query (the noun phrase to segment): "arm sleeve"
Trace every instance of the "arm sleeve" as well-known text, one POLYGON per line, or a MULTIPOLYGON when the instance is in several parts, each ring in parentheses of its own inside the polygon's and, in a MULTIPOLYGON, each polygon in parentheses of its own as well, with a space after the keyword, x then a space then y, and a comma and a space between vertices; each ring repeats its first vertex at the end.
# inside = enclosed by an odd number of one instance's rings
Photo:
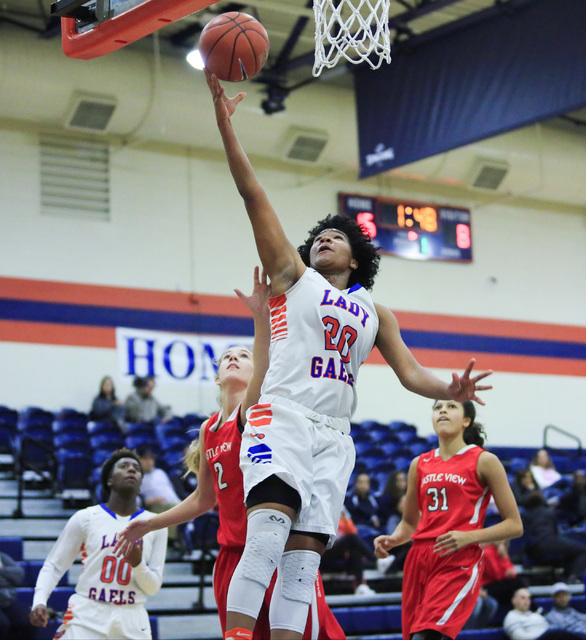
POLYGON ((82 511, 78 511, 69 520, 46 559, 37 579, 32 609, 38 605, 46 605, 49 597, 61 578, 72 564, 79 553, 85 540, 87 520, 87 515, 82 511))
POLYGON ((152 532, 154 540, 150 556, 147 558, 143 557, 139 565, 133 568, 133 572, 136 582, 142 591, 148 595, 154 595, 160 588, 162 584, 163 574, 167 545, 168 529, 162 529, 152 532))

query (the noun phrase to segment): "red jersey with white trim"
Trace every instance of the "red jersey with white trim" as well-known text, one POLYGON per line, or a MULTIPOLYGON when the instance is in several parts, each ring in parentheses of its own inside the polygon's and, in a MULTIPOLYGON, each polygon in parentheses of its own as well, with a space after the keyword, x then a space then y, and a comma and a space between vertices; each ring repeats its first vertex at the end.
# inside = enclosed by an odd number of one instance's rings
POLYGON ((70 518, 44 563, 36 583, 33 608, 39 604, 45 605, 53 589, 80 553, 83 569, 75 589, 77 594, 104 603, 118 605, 145 603, 147 595, 154 595, 161 587, 167 544, 167 528, 147 533, 142 540, 142 558, 140 564, 133 568, 123 556, 117 558, 113 552, 118 533, 124 530, 133 518, 142 519, 153 517, 153 513, 141 509, 131 516, 120 516, 114 513, 103 504, 81 509, 70 518))
POLYGON ((359 368, 373 348, 379 325, 377 312, 369 293, 360 284, 344 290, 338 290, 314 269, 307 268, 299 280, 286 292, 270 299, 271 326, 270 364, 262 386, 262 394, 282 397, 323 415, 350 419, 356 408, 356 382, 359 368))
POLYGON ((442 460, 437 449, 420 455, 417 466, 418 506, 422 516, 412 539, 419 540, 434 540, 440 535, 452 530, 469 531, 483 528, 487 507, 492 495, 488 487, 480 483, 477 472, 478 457, 485 450, 476 445, 468 445, 448 460, 442 460))
POLYGON ((239 463, 241 436, 238 423, 240 404, 229 417, 218 429, 217 425, 220 418, 220 412, 211 416, 206 425, 204 438, 205 446, 205 456, 214 478, 214 488, 218 502, 220 523, 217 535, 218 543, 223 546, 234 547, 244 547, 246 539, 247 519, 244 501, 243 478, 239 463))

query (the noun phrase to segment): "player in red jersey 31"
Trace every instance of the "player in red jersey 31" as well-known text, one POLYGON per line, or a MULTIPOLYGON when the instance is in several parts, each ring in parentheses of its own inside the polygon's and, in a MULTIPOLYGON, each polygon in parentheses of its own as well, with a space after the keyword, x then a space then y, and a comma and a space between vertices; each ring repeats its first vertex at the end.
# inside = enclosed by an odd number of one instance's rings
POLYGON ((520 515, 503 466, 496 456, 482 448, 484 442, 482 426, 474 421, 476 414, 473 402, 462 403, 450 400, 436 400, 433 409, 433 427, 439 438, 439 447, 415 458, 410 465, 403 519, 392 534, 375 538, 375 554, 380 558, 386 557, 391 549, 413 539, 413 545, 405 561, 402 595, 402 627, 404 640, 442 640, 455 638, 461 630, 471 613, 477 600, 481 584, 483 551, 479 544, 510 539, 521 536, 523 531, 520 515), (502 519, 500 523, 484 528, 484 516, 492 495, 502 519))

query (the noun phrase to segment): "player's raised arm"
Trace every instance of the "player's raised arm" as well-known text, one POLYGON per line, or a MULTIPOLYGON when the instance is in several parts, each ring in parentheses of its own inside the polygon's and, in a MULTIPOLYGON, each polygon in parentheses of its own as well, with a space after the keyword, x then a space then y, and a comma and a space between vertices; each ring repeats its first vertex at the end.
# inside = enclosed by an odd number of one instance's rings
POLYGON ((287 238, 275 212, 256 176, 254 170, 233 129, 231 118, 238 104, 246 95, 240 92, 233 98, 227 97, 223 88, 215 76, 206 71, 206 77, 213 99, 218 127, 221 135, 230 170, 238 190, 243 200, 252 225, 259 256, 264 268, 271 280, 274 295, 279 295, 292 286, 305 271, 305 267, 295 248, 287 238))
POLYGON ((240 406, 240 420, 243 425, 246 421, 246 413, 249 407, 258 402, 263 380, 269 365, 270 326, 269 300, 271 293, 271 286, 267 281, 267 275, 264 269, 259 279, 259 268, 255 266, 254 275, 254 284, 251 296, 246 296, 240 290, 235 290, 238 296, 253 313, 254 323, 254 340, 252 356, 253 360, 253 373, 248 383, 246 392, 240 406))
POLYGON ((419 364, 402 339, 398 323, 394 315, 389 309, 379 304, 375 304, 380 323, 376 341, 376 345, 387 362, 393 369, 404 387, 413 392, 432 399, 452 399, 461 402, 468 400, 473 400, 482 405, 486 404, 475 392, 492 389, 491 385, 478 385, 480 381, 492 374, 492 371, 486 371, 471 377, 471 373, 475 362, 474 358, 470 361, 461 377, 454 372, 450 383, 441 380, 433 372, 419 364))
POLYGON ((205 461, 204 450, 204 444, 205 422, 201 429, 198 446, 200 450, 200 459, 204 462, 199 464, 198 485, 196 489, 180 503, 168 510, 147 519, 133 520, 119 535, 113 551, 116 556, 128 556, 137 542, 150 532, 185 523, 190 521, 208 511, 214 507, 216 500, 211 473, 205 461))

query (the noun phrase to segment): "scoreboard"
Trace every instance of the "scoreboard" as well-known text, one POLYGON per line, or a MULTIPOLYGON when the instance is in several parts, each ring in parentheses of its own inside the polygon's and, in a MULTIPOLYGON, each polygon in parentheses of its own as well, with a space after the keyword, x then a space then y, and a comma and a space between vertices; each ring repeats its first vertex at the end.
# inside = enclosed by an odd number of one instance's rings
POLYGON ((464 208, 405 200, 400 200, 355 194, 339 193, 339 213, 353 217, 369 234, 381 253, 394 255, 409 259, 472 262, 471 211, 464 208))

